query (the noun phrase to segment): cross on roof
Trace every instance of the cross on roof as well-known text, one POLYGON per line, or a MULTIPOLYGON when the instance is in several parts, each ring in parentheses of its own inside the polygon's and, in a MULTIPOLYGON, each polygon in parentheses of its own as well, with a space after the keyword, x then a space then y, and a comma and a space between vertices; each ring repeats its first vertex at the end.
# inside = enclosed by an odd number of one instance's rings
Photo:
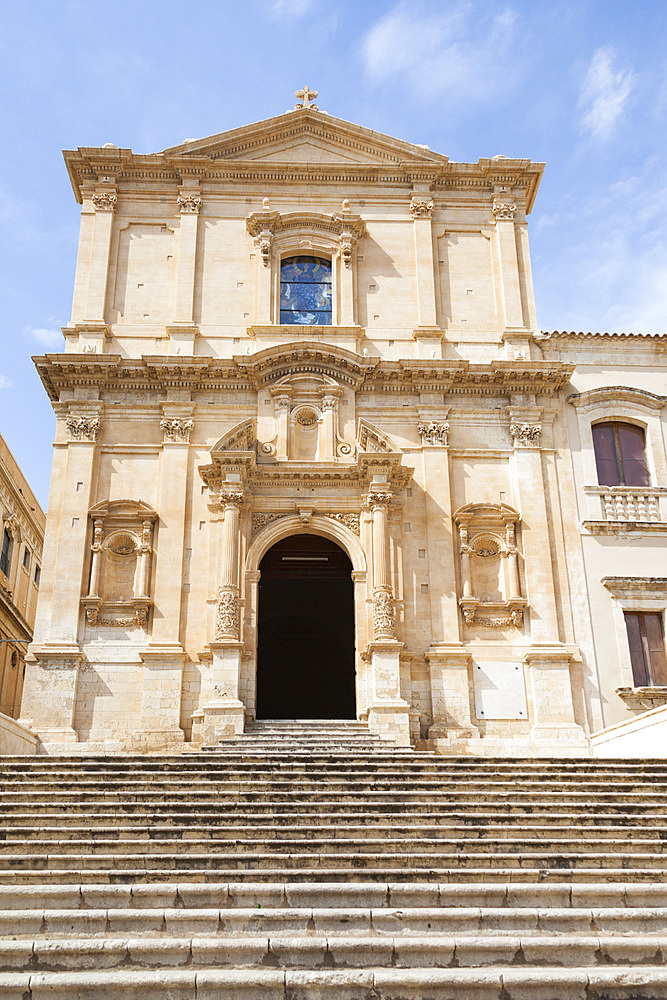
POLYGON ((317 105, 313 104, 311 106, 310 101, 314 101, 318 96, 318 92, 313 90, 311 91, 307 85, 302 89, 295 92, 295 96, 300 100, 295 106, 295 110, 306 108, 317 111, 318 109, 317 105))

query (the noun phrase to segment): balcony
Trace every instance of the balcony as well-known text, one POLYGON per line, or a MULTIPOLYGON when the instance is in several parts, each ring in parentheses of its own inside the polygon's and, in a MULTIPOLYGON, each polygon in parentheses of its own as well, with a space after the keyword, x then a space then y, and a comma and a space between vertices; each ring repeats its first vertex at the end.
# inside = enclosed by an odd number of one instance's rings
POLYGON ((618 486, 614 487, 588 486, 583 488, 588 498, 588 510, 593 519, 582 522, 588 530, 595 533, 608 533, 619 529, 656 531, 667 530, 663 507, 667 489, 663 487, 636 487, 618 486))

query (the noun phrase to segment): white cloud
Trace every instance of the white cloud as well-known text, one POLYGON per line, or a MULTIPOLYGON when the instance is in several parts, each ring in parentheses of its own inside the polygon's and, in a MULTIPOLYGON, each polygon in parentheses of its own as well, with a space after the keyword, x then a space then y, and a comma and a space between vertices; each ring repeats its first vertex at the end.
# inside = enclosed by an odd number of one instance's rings
POLYGON ((29 328, 28 332, 34 339, 45 347, 62 348, 63 336, 61 330, 57 329, 43 328, 29 328))
POLYGON ((268 5, 268 9, 271 16, 279 20, 287 18, 293 19, 302 17, 309 13, 314 4, 314 0, 273 0, 268 5))
POLYGON ((421 13, 412 4, 400 3, 373 25, 363 40, 362 53, 367 76, 377 84, 392 79, 399 75, 405 79, 416 96, 422 101, 447 98, 484 101, 497 97, 498 93, 511 85, 514 75, 508 55, 514 36, 515 12, 508 8, 486 18, 480 15, 479 8, 468 1, 448 4, 446 13, 421 13))
POLYGON ((7 389, 12 387, 11 381, 5 376, 0 374, 0 389, 7 389))
POLYGON ((624 110, 628 98, 633 88, 635 80, 634 74, 628 69, 615 69, 613 65, 615 54, 613 50, 608 48, 600 48, 595 52, 582 86, 579 101, 579 107, 582 113, 581 127, 596 137, 604 140, 609 139, 624 110))

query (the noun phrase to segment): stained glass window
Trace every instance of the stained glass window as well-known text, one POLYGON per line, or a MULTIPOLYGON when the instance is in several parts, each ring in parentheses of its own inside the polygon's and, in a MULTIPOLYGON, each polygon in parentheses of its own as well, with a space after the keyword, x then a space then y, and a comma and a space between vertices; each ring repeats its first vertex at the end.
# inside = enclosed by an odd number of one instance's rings
POLYGON ((280 307, 280 324, 332 325, 332 274, 331 261, 323 258, 307 256, 296 256, 283 259, 281 263, 280 307))

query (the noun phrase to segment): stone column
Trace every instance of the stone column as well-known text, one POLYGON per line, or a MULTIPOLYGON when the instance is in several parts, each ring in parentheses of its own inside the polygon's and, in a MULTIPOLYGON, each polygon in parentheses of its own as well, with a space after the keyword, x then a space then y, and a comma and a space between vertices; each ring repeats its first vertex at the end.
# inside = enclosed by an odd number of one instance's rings
POLYGON ((510 431, 514 444, 514 478, 519 499, 527 597, 530 605, 531 645, 524 659, 529 664, 534 716, 534 724, 530 734, 533 739, 555 741, 564 748, 584 746, 587 740, 575 719, 570 672, 571 653, 562 645, 560 639, 549 529, 549 519, 542 466, 540 410, 528 407, 516 408, 509 407, 510 431))
POLYGON ((84 569, 88 561, 88 516, 95 470, 96 442, 103 405, 97 401, 89 401, 84 404, 56 404, 56 412, 59 418, 49 501, 52 516, 47 522, 42 565, 41 594, 33 641, 26 657, 26 672, 21 717, 47 743, 77 742, 78 737, 74 727, 79 667, 82 660, 79 636, 81 617, 81 598, 88 588, 84 586, 84 569))
POLYGON ((291 390, 282 389, 270 390, 274 400, 276 431, 276 459, 285 461, 288 457, 289 439, 289 423, 291 403, 291 390))
POLYGON ((501 191, 496 194, 493 203, 493 212, 496 222, 496 239, 504 314, 504 324, 506 328, 523 328, 524 324, 514 218, 517 206, 508 196, 507 192, 501 191))
POLYGON ((322 398, 322 410, 323 416, 320 428, 320 456, 323 461, 335 461, 337 452, 338 412, 338 397, 342 394, 340 390, 324 392, 322 398))
POLYGON ((139 590, 138 597, 148 597, 148 593, 150 574, 150 562, 152 551, 152 521, 146 519, 142 524, 142 539, 140 549, 139 584, 139 590))
POLYGON ((370 731, 399 745, 410 745, 409 706, 400 696, 400 652, 404 646, 395 637, 395 616, 391 575, 388 524, 388 508, 392 500, 392 492, 375 490, 369 494, 368 501, 372 511, 373 587, 373 640, 369 645, 373 679, 373 692, 368 717, 370 731))
POLYGON ((339 325, 349 327, 355 325, 355 296, 354 279, 353 256, 356 239, 350 229, 345 228, 345 224, 343 220, 343 228, 340 239, 341 250, 339 255, 340 265, 339 273, 340 289, 340 315, 337 320, 339 325))
POLYGON ((92 195, 92 203, 95 210, 94 223, 89 262, 87 303, 85 320, 92 322, 103 323, 105 318, 105 307, 114 213, 117 201, 115 187, 105 187, 92 195))
POLYGON ((412 197, 410 206, 413 222, 417 292, 417 305, 418 327, 423 328, 436 328, 435 277, 431 219, 434 206, 430 193, 415 194, 412 197))
POLYGON ((91 562, 90 581, 88 591, 88 597, 99 598, 100 594, 99 590, 101 557, 102 546, 101 542, 102 536, 102 519, 96 518, 93 523, 93 541, 91 547, 91 562))
POLYGON ((192 404, 183 402, 166 402, 162 404, 163 419, 159 422, 164 436, 160 468, 157 536, 151 637, 146 649, 140 653, 144 665, 141 716, 141 729, 136 738, 137 745, 148 750, 180 742, 184 739, 180 723, 182 678, 185 656, 181 640, 181 611, 190 432, 192 428, 192 404))
POLYGON ((220 559, 220 584, 217 601, 215 640, 209 644, 213 654, 212 675, 214 690, 214 698, 203 706, 202 736, 204 744, 213 744, 243 732, 245 716, 245 707, 239 696, 243 645, 240 639, 239 559, 240 539, 240 511, 245 496, 238 485, 228 484, 220 492, 220 503, 224 510, 220 559))
POLYGON ((178 259, 174 313, 174 321, 175 325, 193 324, 193 312, 198 228, 198 222, 202 199, 196 180, 193 185, 180 187, 177 203, 180 210, 180 225, 178 241, 178 259))

